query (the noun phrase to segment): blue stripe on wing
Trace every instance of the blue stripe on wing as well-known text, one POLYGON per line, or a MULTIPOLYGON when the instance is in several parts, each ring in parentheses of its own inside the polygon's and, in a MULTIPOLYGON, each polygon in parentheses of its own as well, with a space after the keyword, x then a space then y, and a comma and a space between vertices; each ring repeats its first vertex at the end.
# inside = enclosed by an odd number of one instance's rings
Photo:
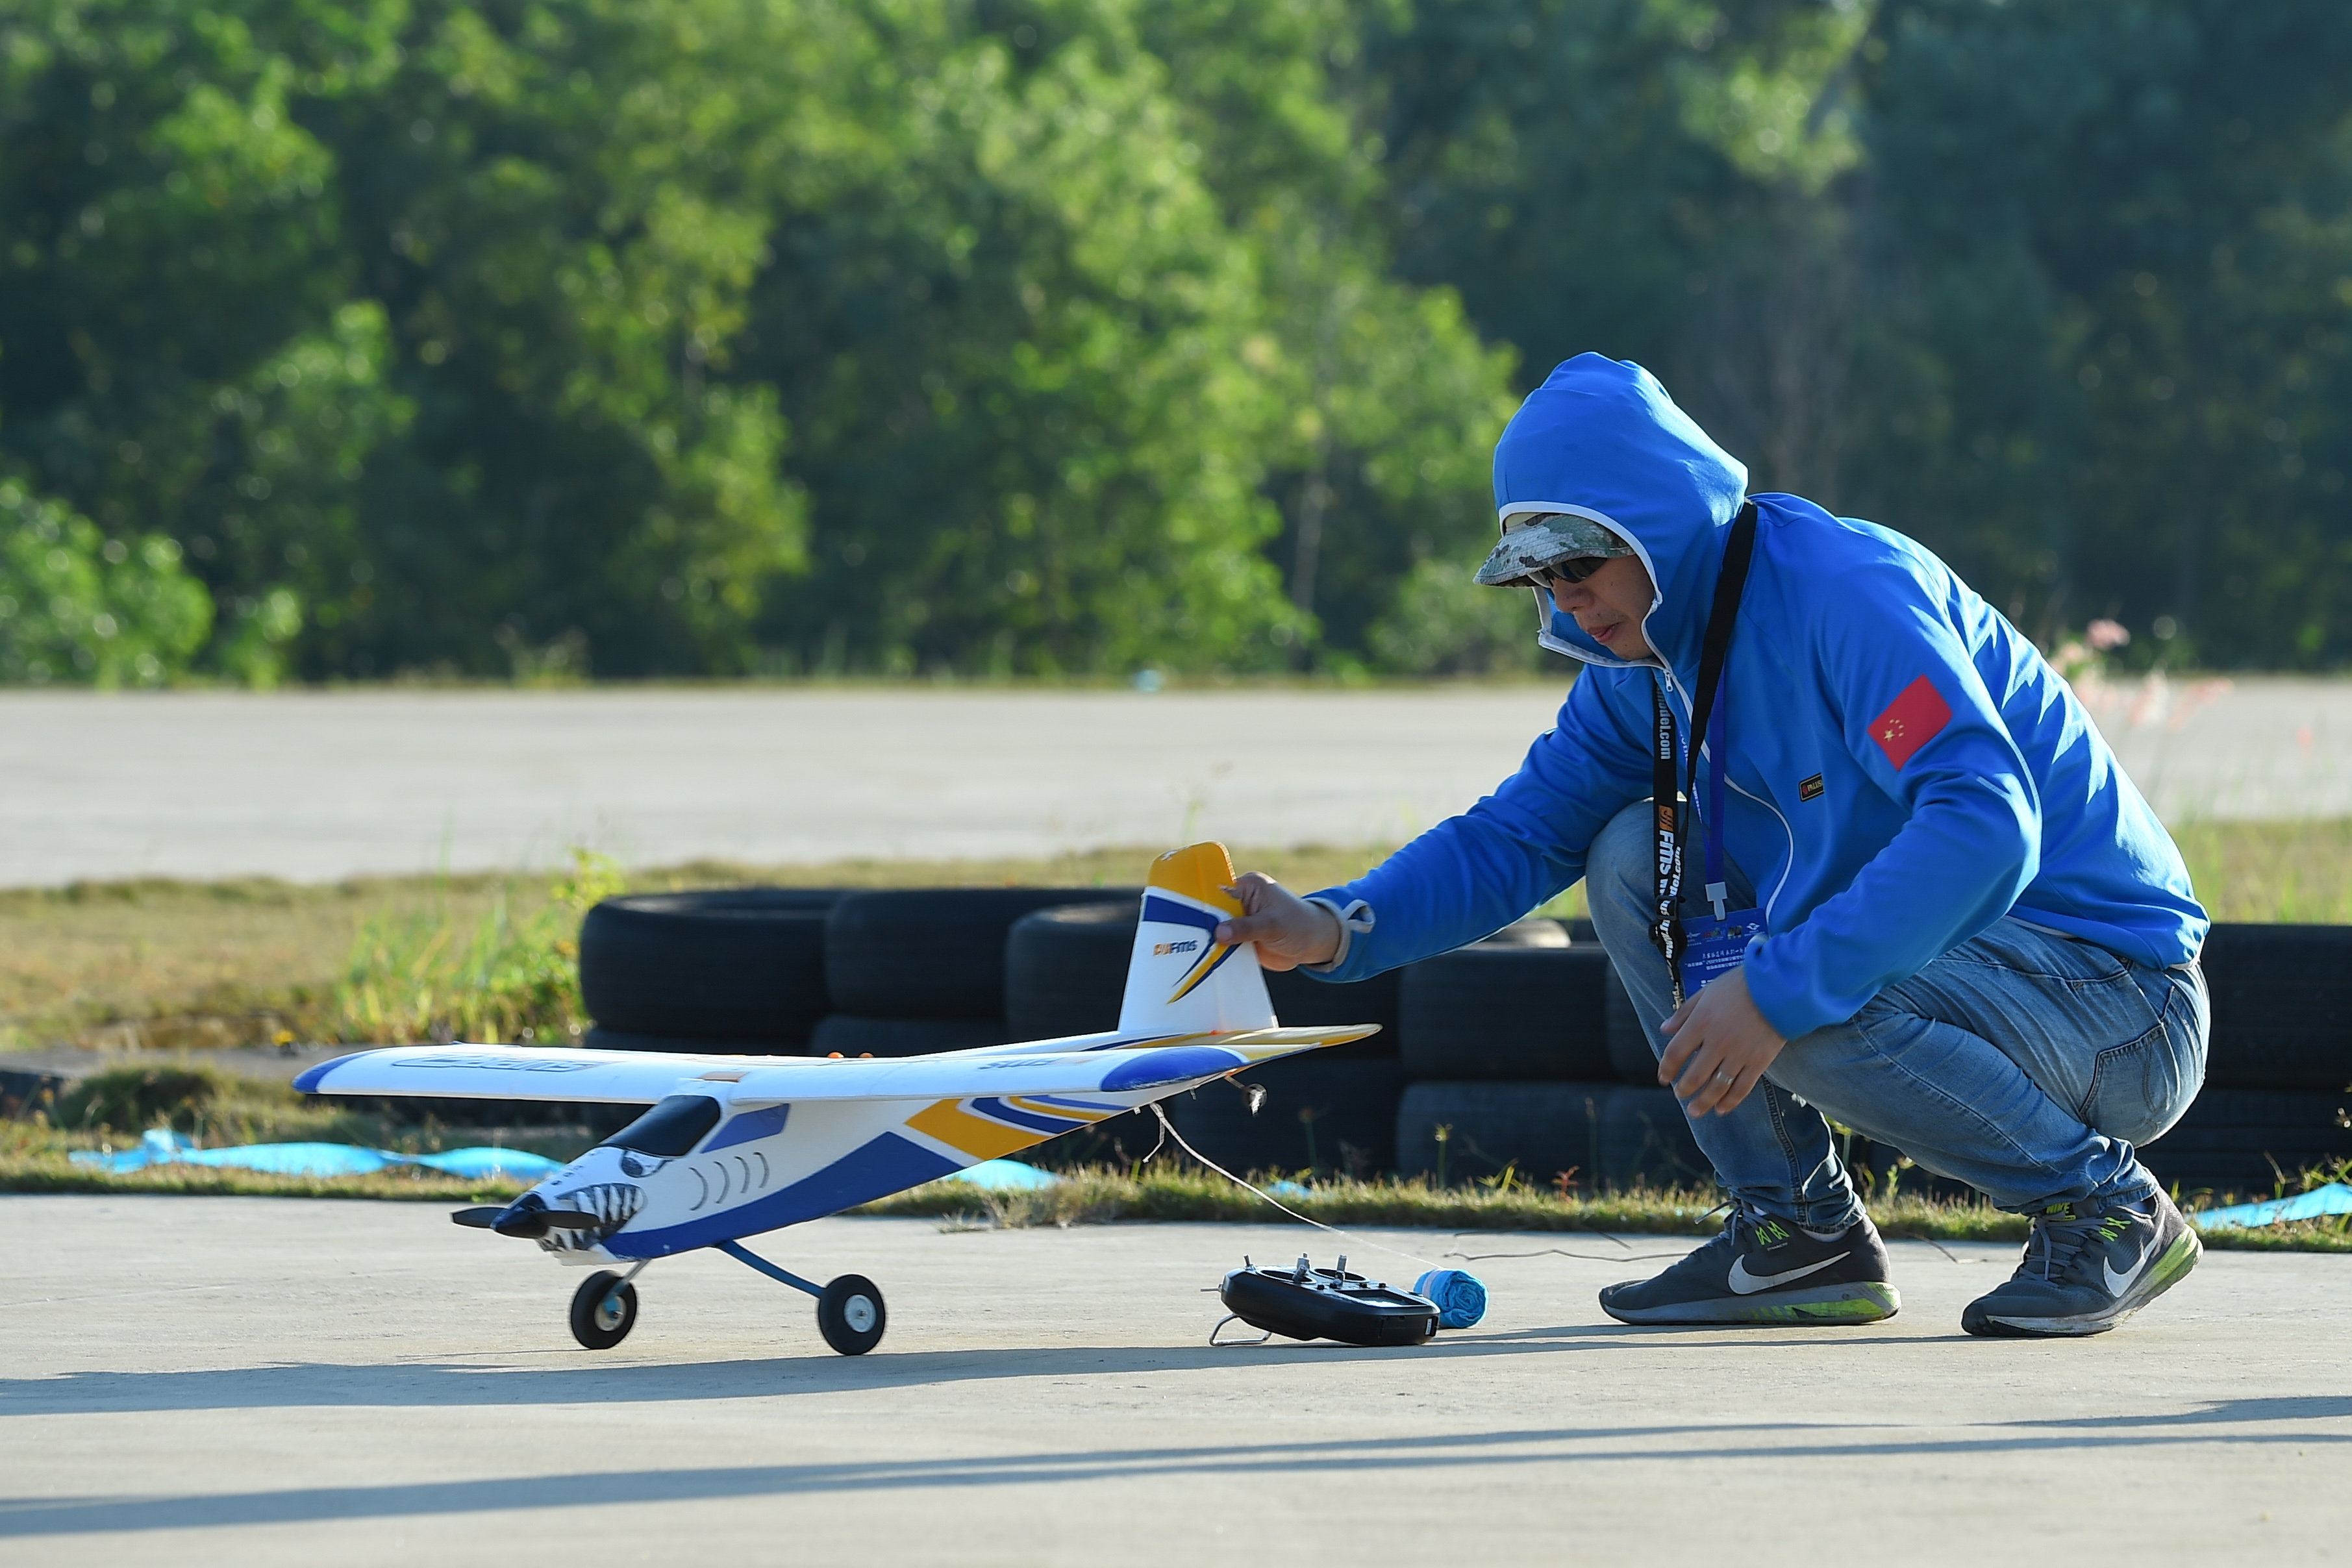
POLYGON ((998 1097, 976 1098, 971 1102, 972 1109, 994 1119, 1053 1135, 1070 1130, 1084 1124, 1080 1118, 1053 1116, 1013 1108, 998 1097))

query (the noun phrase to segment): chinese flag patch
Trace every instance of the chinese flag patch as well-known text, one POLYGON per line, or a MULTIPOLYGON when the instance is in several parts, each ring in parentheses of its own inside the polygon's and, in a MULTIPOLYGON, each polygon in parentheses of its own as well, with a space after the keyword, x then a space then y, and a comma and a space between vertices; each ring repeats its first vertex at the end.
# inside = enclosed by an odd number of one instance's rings
POLYGON ((1927 676, 1922 675, 1910 684, 1869 727, 1870 737, 1877 743, 1895 768, 1899 771, 1917 750, 1937 735, 1951 721, 1951 710, 1927 676))

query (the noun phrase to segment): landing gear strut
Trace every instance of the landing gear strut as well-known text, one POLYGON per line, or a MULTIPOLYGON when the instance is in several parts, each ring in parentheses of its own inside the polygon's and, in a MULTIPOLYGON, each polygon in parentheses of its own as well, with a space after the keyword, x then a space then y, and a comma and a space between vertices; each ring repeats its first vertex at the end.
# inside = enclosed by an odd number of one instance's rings
MULTIPOLYGON (((863 1355, 881 1341, 887 1327, 887 1308, 880 1290, 862 1275, 843 1275, 823 1287, 772 1264, 732 1241, 714 1243, 715 1249, 815 1299, 818 1327, 827 1345, 843 1355, 863 1355)), ((625 1339, 637 1321, 638 1297, 632 1281, 650 1260, 636 1262, 625 1276, 600 1270, 583 1281, 572 1301, 569 1317, 572 1333, 581 1345, 591 1350, 610 1350, 625 1339)))
POLYGON ((821 1287, 766 1260, 732 1240, 714 1243, 718 1249, 756 1270, 817 1299, 817 1317, 820 1332, 832 1350, 845 1355, 861 1355, 872 1350, 880 1341, 887 1326, 887 1309, 880 1290, 862 1275, 844 1275, 821 1287))

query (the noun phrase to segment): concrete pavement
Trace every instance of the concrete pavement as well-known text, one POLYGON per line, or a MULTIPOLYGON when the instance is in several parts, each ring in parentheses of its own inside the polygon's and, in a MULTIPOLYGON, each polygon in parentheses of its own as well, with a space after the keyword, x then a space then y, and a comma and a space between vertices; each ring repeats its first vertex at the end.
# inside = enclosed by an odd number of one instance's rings
MULTIPOLYGON (((2341 1561, 2350 1525, 2352 1258, 2221 1253, 2121 1333, 2070 1343, 1969 1341, 1956 1331, 1960 1304, 2007 1274, 2014 1249, 1894 1244, 1906 1310, 1891 1322, 1856 1331, 1638 1332, 1609 1322, 1592 1301, 1598 1286, 1654 1270, 1689 1243, 1668 1239, 1379 1233, 1406 1251, 1496 1253, 1473 1264, 1496 1293, 1488 1322, 1417 1350, 1376 1352, 1318 1344, 1206 1349, 1223 1269, 1334 1245, 1302 1227, 1145 1226, 948 1234, 928 1220, 829 1220, 768 1239, 767 1252, 804 1274, 867 1273, 888 1295, 889 1334, 873 1355, 847 1361, 823 1349, 806 1300, 710 1253, 654 1266, 635 1336, 602 1355, 572 1345, 562 1313, 576 1276, 523 1245, 452 1228, 436 1207, 278 1200, 1 1197, 0 1556, 13 1565, 100 1563, 727 1562, 1197 1565, 1335 1555, 1374 1563, 2115 1563, 2341 1561)), ((1417 1267, 1354 1241, 1348 1251, 1393 1279, 1417 1267)))
MULTIPOLYGON (((79 879, 258 874, 324 882, 356 873, 546 867, 576 841, 647 866, 709 857, 758 864, 843 859, 1037 856, 1108 845, 1167 845, 1206 835, 1255 845, 1393 843, 1469 805, 1511 771, 1556 710, 1565 681, 1516 685, 1385 690, 1099 691, 747 687, 152 694, 0 692, 0 885, 51 885, 79 879)), ((2166 818, 2352 816, 2352 683, 2277 678, 2187 684, 2156 680, 2083 685, 2091 713, 2166 818)))

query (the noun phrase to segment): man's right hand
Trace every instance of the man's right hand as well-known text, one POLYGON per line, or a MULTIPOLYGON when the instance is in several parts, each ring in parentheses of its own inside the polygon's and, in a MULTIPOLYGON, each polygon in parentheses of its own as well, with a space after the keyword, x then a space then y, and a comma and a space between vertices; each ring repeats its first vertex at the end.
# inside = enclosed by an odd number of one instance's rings
POLYGON ((1212 935, 1217 943, 1229 946, 1255 943, 1260 966, 1276 971, 1328 962, 1339 951, 1341 931, 1338 917, 1327 907, 1302 900, 1263 873, 1243 873, 1230 890, 1243 904, 1244 915, 1220 924, 1212 935))

